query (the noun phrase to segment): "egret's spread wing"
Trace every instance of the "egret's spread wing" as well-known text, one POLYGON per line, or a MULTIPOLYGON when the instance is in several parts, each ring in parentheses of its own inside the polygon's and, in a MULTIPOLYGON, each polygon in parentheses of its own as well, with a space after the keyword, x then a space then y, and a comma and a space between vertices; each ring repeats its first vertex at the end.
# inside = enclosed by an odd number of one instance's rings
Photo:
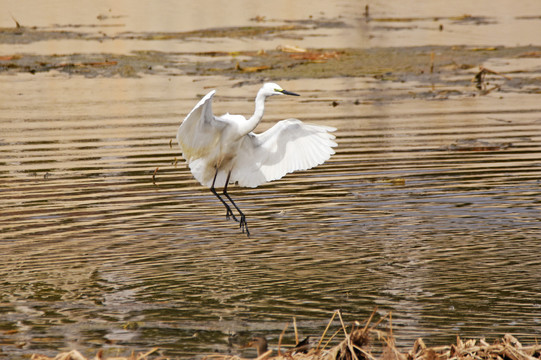
POLYGON ((184 157, 189 164, 194 159, 204 156, 218 141, 221 133, 226 123, 213 115, 212 108, 212 100, 216 90, 212 90, 200 100, 183 121, 178 130, 177 135, 177 140, 182 150, 184 157))
POLYGON ((296 119, 288 119, 279 122, 268 130, 260 134, 249 133, 243 140, 231 176, 231 180, 237 182, 240 186, 255 187, 266 182, 279 179, 288 173, 300 170, 305 170, 324 163, 334 152, 333 147, 337 145, 334 141, 335 137, 330 132, 337 130, 330 127, 305 124, 296 119))

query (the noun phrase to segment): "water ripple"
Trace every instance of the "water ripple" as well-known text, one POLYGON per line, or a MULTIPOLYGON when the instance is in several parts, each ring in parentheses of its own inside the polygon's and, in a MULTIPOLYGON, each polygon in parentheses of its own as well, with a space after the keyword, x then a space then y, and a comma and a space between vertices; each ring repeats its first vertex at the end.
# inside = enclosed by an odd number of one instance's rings
MULTIPOLYGON (((317 169, 288 175, 285 179, 254 189, 232 188, 230 192, 247 214, 252 236, 246 239, 235 223, 226 221, 224 211, 209 191, 196 184, 180 157, 173 139, 179 121, 196 100, 187 94, 175 99, 160 95, 160 81, 145 79, 105 79, 91 85, 95 93, 108 95, 110 85, 131 87, 135 82, 147 82, 157 97, 125 104, 96 98, 91 92, 84 97, 66 99, 59 113, 46 102, 28 103, 40 94, 27 89, 23 101, 13 94, 1 105, 0 174, 0 239, 2 286, 0 330, 18 330, 6 335, 4 351, 22 353, 68 346, 95 349, 107 344, 144 349, 159 344, 171 355, 186 355, 226 350, 230 334, 264 333, 274 342, 286 322, 296 315, 302 334, 320 334, 334 309, 341 308, 349 319, 362 319, 378 305, 381 314, 391 310, 399 344, 408 344, 420 335, 432 343, 452 340, 457 333, 467 336, 490 336, 512 331, 528 340, 541 334, 539 237, 541 154, 540 106, 527 98, 515 105, 486 97, 473 108, 458 101, 425 103, 421 106, 397 102, 388 107, 386 116, 377 115, 381 109, 353 105, 331 111, 324 102, 271 104, 263 129, 294 111, 308 121, 337 127, 338 153, 317 169), (122 328, 129 320, 139 324, 137 329, 122 328), (492 117, 505 115, 509 122, 495 122, 492 117)), ((64 94, 89 85, 88 80, 45 78, 64 94)), ((241 112, 249 113, 252 104, 234 99, 217 106, 242 106, 241 112)), ((354 100, 360 95, 353 90, 345 95, 354 100)), ((173 79, 181 90, 184 79, 173 79)))

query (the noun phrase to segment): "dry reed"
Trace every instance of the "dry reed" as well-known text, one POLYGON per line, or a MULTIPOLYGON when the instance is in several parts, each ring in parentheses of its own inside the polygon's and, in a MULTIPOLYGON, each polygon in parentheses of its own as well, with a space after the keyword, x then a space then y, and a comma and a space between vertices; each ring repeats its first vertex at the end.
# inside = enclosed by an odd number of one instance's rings
MULTIPOLYGON (((260 360, 541 360, 541 344, 537 343, 533 345, 523 346, 514 336, 507 334, 491 344, 482 339, 463 340, 457 336, 456 344, 432 347, 427 347, 422 338, 418 338, 409 351, 402 352, 396 347, 392 329, 392 317, 390 313, 382 317, 376 322, 372 323, 377 308, 363 324, 356 322, 348 326, 344 322, 340 310, 335 311, 319 340, 314 343, 312 348, 305 352, 301 352, 292 347, 284 351, 284 345, 282 339, 288 326, 285 327, 280 336, 277 354, 272 350, 267 350, 255 359, 260 360), (340 322, 340 327, 331 335, 327 335, 337 316, 340 322), (377 329, 385 318, 388 318, 388 331, 377 329), (326 347, 338 337, 343 339, 331 348, 326 347)), ((162 356, 154 355, 158 348, 154 348, 147 353, 133 354, 128 357, 103 358, 100 350, 92 360, 151 360, 167 359, 162 356)), ((76 350, 60 353, 55 358, 36 354, 32 355, 31 360, 89 360, 76 350)), ((239 356, 223 355, 215 355, 204 356, 204 360, 245 360, 239 356)), ((298 339, 296 320, 294 320, 294 328, 296 339, 298 339)))

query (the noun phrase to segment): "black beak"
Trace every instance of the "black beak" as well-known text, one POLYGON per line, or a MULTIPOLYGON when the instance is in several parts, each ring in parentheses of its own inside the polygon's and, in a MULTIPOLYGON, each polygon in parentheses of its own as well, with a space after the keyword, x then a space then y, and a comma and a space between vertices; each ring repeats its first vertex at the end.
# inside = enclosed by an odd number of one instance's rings
POLYGON ((286 95, 296 96, 300 96, 299 94, 292 92, 284 90, 283 90, 280 92, 286 95))

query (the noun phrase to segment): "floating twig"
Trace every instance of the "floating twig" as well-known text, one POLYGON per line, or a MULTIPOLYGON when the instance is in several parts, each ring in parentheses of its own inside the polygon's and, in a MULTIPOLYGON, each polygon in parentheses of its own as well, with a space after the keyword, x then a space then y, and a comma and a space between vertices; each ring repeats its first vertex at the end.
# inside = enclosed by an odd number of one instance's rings
POLYGON ((156 167, 156 169, 154 171, 153 176, 152 174, 153 184, 156 186, 158 186, 155 181, 156 180, 155 177, 157 172, 159 168, 160 167, 156 167))
POLYGON ((283 337, 289 325, 289 323, 286 323, 286 324, 280 335, 278 345, 278 349, 277 351, 279 356, 281 356, 281 345, 283 337))
POLYGON ((293 317, 293 323, 295 336, 295 340, 296 344, 299 343, 298 330, 297 331, 296 319, 297 318, 293 317))
POLYGON ((511 80, 511 78, 503 74, 487 68, 486 68, 482 66, 479 67, 480 71, 474 76, 473 82, 475 82, 476 86, 476 88, 482 91, 487 91, 489 92, 495 89, 499 89, 499 85, 494 87, 489 90, 487 90, 487 85, 485 81, 486 74, 491 74, 500 76, 508 80, 511 80))
POLYGON ((10 15, 12 19, 15 23, 16 24, 16 28, 19 29, 22 27, 19 22, 15 19, 13 15, 10 15))

